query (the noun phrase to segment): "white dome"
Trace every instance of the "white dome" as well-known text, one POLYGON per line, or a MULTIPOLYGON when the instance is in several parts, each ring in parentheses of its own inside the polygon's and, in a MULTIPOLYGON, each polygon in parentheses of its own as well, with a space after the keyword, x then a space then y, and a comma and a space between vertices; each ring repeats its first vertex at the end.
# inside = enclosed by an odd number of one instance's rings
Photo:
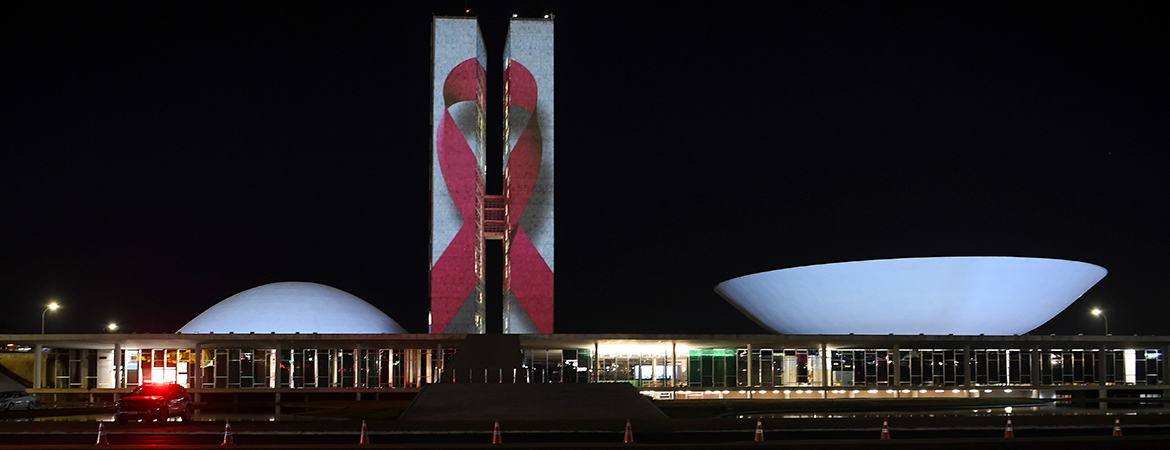
POLYGON ((256 287, 236 294, 212 306, 181 328, 177 333, 272 333, 313 333, 330 334, 407 333, 404 329, 391 318, 372 305, 346 292, 324 285, 306 282, 279 282, 256 287))
POLYGON ((1042 325, 1066 308, 1107 274, 1104 268, 1088 263, 1052 259, 1009 257, 933 257, 859 261, 799 267, 752 274, 723 282, 715 287, 716 292, 762 326, 776 333, 793 334, 912 334, 1001 335, 1024 334, 1042 325))

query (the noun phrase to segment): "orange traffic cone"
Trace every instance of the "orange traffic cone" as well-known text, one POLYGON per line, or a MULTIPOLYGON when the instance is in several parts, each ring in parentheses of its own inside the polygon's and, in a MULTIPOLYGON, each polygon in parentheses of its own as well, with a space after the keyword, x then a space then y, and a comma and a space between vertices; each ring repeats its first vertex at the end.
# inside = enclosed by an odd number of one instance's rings
POLYGON ((367 425, 365 419, 362 421, 359 445, 366 445, 370 444, 368 436, 367 425))
POLYGON ((494 425, 492 441, 492 444, 502 444, 502 439, 498 420, 496 420, 494 425))
POLYGON ((629 419, 627 419, 624 432, 623 443, 628 444, 634 443, 634 440, 631 427, 631 423, 629 419))
POLYGON ((1008 417, 1004 436, 1006 438, 1014 438, 1014 433, 1013 429, 1012 420, 1008 417))
POLYGON ((890 436, 888 426, 888 419, 884 419, 883 422, 880 439, 885 440, 891 439, 890 438, 890 436))
POLYGON ((762 426, 762 419, 757 419, 757 425, 756 427, 754 441, 764 441, 762 426))
POLYGON ((97 439, 96 443, 93 445, 109 445, 106 433, 104 429, 104 422, 99 422, 99 427, 97 439))
POLYGON ((1118 437, 1122 437, 1122 432, 1120 426, 1120 420, 1119 418, 1115 418, 1115 422, 1112 436, 1118 437))
POLYGON ((230 423, 229 419, 225 424, 224 439, 221 445, 234 445, 234 441, 230 423))

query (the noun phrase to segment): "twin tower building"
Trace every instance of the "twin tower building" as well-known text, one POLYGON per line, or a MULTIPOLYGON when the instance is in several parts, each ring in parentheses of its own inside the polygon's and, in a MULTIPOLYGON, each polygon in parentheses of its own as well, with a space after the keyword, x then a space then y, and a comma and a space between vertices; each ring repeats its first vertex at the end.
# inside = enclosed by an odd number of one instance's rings
POLYGON ((431 333, 485 333, 487 320, 485 308, 485 241, 503 240, 503 333, 552 333, 554 288, 554 51, 553 20, 512 19, 503 52, 503 98, 487 99, 487 54, 476 18, 435 17, 432 28, 433 131, 431 181, 432 202, 430 259, 431 333), (486 110, 503 107, 503 174, 487 174, 485 120, 486 110), (502 176, 502 194, 486 193, 485 177, 502 176))

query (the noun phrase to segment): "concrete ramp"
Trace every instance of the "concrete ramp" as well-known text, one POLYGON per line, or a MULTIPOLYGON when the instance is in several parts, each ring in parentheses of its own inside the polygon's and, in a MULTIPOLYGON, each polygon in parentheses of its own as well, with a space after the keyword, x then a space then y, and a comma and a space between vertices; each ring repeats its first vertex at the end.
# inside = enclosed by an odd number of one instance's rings
POLYGON ((0 392, 5 391, 25 391, 26 387, 19 382, 7 376, 6 374, 0 373, 0 392))
MULTIPOLYGON (((33 383, 29 380, 0 363, 0 391, 10 391, 14 390, 19 391, 23 391, 33 386, 33 383)), ((29 358, 30 362, 31 364, 31 358, 29 358)))
POLYGON ((463 420, 467 419, 502 420, 664 419, 669 418, 654 406, 648 398, 640 394, 634 386, 624 383, 590 384, 503 384, 495 383, 481 384, 441 383, 426 386, 400 416, 400 420, 463 420))

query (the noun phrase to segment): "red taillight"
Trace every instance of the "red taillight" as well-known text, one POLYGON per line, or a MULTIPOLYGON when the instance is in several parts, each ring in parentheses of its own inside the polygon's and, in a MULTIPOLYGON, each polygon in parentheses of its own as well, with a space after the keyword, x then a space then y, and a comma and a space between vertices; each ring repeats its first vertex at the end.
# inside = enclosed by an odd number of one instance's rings
POLYGON ((160 400, 164 399, 163 398, 162 396, 157 396, 151 395, 153 396, 148 396, 149 399, 157 401, 160 400))

